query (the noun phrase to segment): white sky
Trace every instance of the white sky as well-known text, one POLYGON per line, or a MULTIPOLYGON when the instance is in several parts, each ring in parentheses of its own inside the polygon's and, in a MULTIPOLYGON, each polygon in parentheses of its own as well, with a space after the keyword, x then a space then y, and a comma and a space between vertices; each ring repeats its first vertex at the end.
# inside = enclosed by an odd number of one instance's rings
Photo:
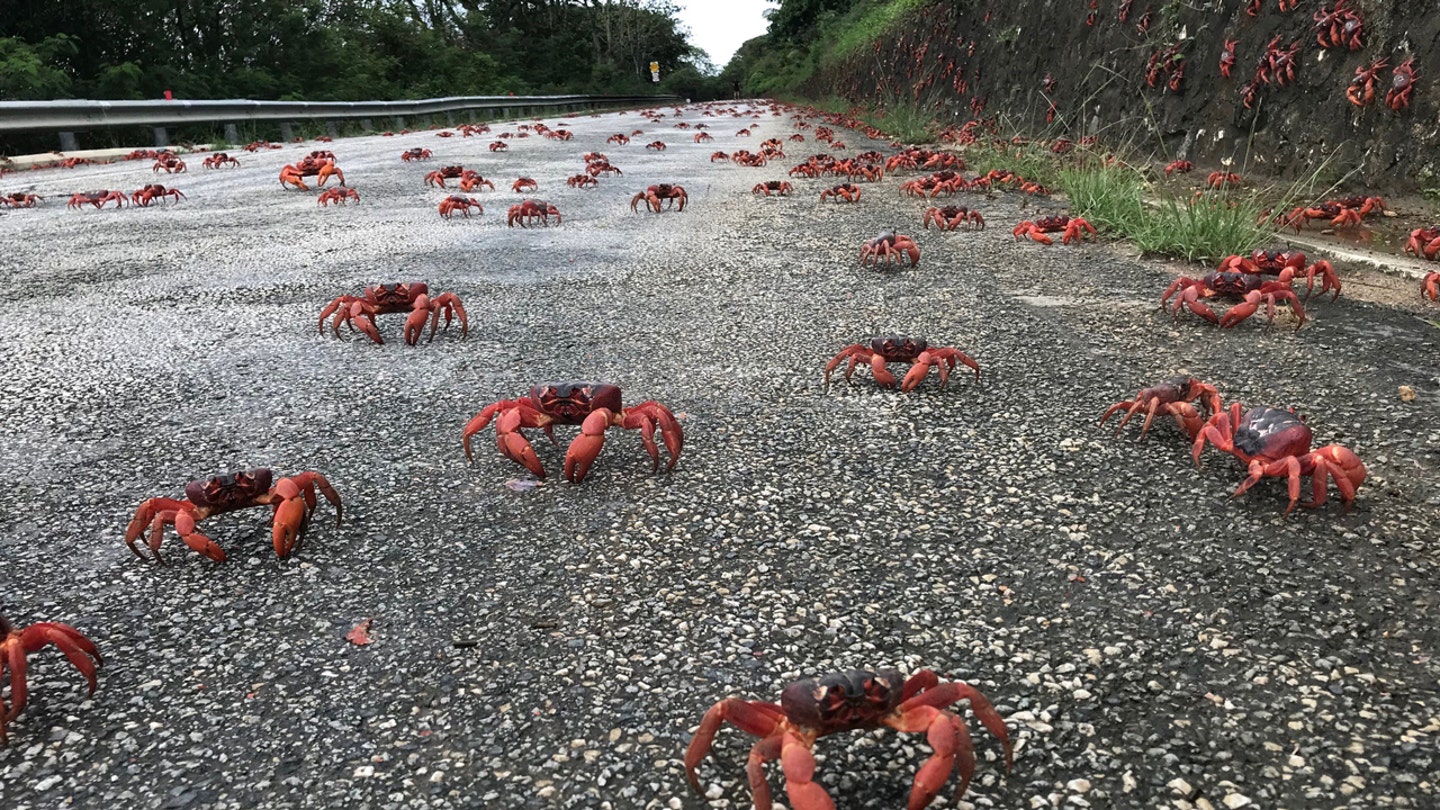
POLYGON ((691 31, 690 42, 706 51, 717 68, 724 68, 740 45, 750 39, 765 33, 769 23, 761 13, 773 5, 767 0, 681 0, 677 3, 681 8, 678 17, 691 31))

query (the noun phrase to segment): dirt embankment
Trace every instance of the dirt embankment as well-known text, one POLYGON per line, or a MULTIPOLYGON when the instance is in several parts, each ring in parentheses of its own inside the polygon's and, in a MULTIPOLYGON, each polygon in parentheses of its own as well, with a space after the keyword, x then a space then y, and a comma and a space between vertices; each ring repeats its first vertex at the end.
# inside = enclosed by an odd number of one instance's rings
POLYGON ((1297 0, 1294 10, 1280 11, 1279 0, 1262 0, 1257 16, 1248 15, 1249 0, 1216 0, 1185 4, 1152 0, 1053 0, 1019 3, 984 0, 945 0, 922 7, 899 26, 832 69, 820 72, 803 90, 817 96, 839 95, 861 104, 917 103, 946 121, 995 116, 1028 130, 1072 137, 1098 133, 1104 141, 1214 165, 1227 160, 1285 178, 1320 173, 1320 180, 1334 181, 1355 169, 1347 185, 1406 193, 1440 185, 1440 14, 1428 3, 1347 0, 1363 22, 1362 48, 1323 48, 1317 42, 1316 12, 1333 10, 1336 0, 1297 0), (1242 88, 1253 81, 1272 41, 1284 52, 1296 45, 1293 82, 1260 82, 1248 110, 1242 100, 1242 88), (1409 109, 1397 112, 1386 107, 1385 96, 1395 80, 1393 68, 1413 57, 1416 76, 1409 109), (1362 108, 1347 101, 1346 92, 1358 69, 1383 58, 1389 65, 1376 74, 1374 102, 1362 108), (1174 71, 1163 71, 1155 88, 1146 85, 1147 66, 1168 62, 1184 70, 1176 91, 1167 86, 1174 71), (1232 78, 1221 76, 1220 61, 1227 40, 1235 42, 1232 78), (1046 122, 1053 101, 1054 121, 1046 122), (1054 81, 1047 93, 1047 73, 1054 81))

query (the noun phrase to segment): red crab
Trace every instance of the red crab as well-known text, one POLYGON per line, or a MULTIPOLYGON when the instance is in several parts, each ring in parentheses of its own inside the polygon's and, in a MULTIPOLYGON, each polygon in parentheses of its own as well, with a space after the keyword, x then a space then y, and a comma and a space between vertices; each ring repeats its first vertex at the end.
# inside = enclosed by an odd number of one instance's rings
POLYGON ((127 198, 123 192, 115 190, 97 190, 99 191, 79 192, 73 194, 67 203, 68 208, 80 208, 85 204, 90 204, 97 208, 103 208, 107 202, 114 201, 117 208, 122 207, 127 198))
POLYGON ((911 267, 918 266, 921 254, 918 246, 909 235, 898 234, 893 228, 864 243, 860 249, 859 260, 862 266, 867 265, 878 266, 883 259, 887 266, 897 261, 903 266, 908 262, 911 267))
POLYGON ((1284 514, 1288 515, 1300 501, 1301 476, 1312 476, 1312 501, 1300 504, 1310 509, 1322 505, 1327 497, 1327 480, 1333 479, 1347 512, 1353 504, 1358 489, 1367 477, 1366 468, 1357 455, 1342 445, 1332 444, 1311 452, 1313 432, 1294 411, 1264 406, 1244 410, 1240 403, 1234 403, 1228 411, 1223 410, 1213 415, 1194 441, 1192 453, 1196 466, 1207 443, 1233 455, 1248 467, 1248 476, 1231 497, 1238 497, 1266 476, 1287 478, 1289 502, 1284 514))
POLYGON ((722 151, 716 151, 710 155, 710 162, 727 162, 730 160, 730 156, 726 153, 722 151))
POLYGON ((652 459, 653 468, 658 471, 659 451, 653 437, 657 427, 670 455, 667 472, 674 468, 683 447, 683 431, 671 411, 661 403, 651 400, 622 409, 622 391, 617 385, 599 382, 566 381, 532 386, 528 394, 514 400, 503 400, 489 405, 467 423, 462 434, 462 444, 468 459, 473 461, 470 439, 497 417, 496 432, 499 449, 504 456, 522 465, 538 478, 546 478, 546 472, 522 428, 541 428, 554 443, 553 425, 581 425, 581 433, 571 442, 565 456, 563 472, 565 478, 576 485, 582 481, 603 447, 605 431, 612 427, 640 430, 642 442, 652 459))
POLYGON ((489 149, 492 153, 497 152, 508 151, 508 146, 503 140, 498 140, 489 144, 489 149))
POLYGON ((240 161, 224 152, 218 152, 203 159, 202 164, 207 169, 221 168, 227 166, 232 166, 236 167, 240 166, 240 161))
POLYGON ((587 188, 599 186, 597 179, 587 174, 581 173, 567 178, 567 185, 573 188, 587 188))
POLYGON ((1376 210, 1384 210, 1384 198, 1360 195, 1342 199, 1325 201, 1316 205, 1299 207, 1278 218, 1277 224, 1293 227, 1298 234, 1306 221, 1316 219, 1328 219, 1330 226, 1335 228, 1359 226, 1367 215, 1376 210))
POLYGON ((1341 289, 1341 284, 1331 264, 1324 259, 1307 265, 1307 256, 1302 252, 1285 248, 1256 249, 1249 257, 1231 256, 1222 261, 1219 270, 1251 272, 1277 276, 1281 282, 1290 282, 1294 277, 1305 276, 1307 290, 1306 299, 1310 299, 1317 274, 1321 279, 1320 294, 1333 290, 1332 301, 1336 299, 1341 289))
POLYGON ((958 349, 947 347, 930 347, 924 338, 913 338, 902 335, 883 335, 871 339, 868 346, 858 343, 845 347, 825 365, 825 382, 828 387, 831 372, 848 359, 844 378, 849 381, 856 367, 862 363, 870 364, 875 381, 887 389, 895 386, 895 377, 888 371, 886 364, 892 362, 912 363, 911 367, 901 382, 901 391, 908 393, 918 386, 928 375, 932 367, 938 369, 942 389, 947 385, 950 371, 962 363, 975 371, 976 380, 980 378, 980 369, 976 361, 958 349))
POLYGON ((0 615, 0 747, 8 743, 7 725, 17 717, 27 704, 28 694, 27 672, 28 666, 27 656, 52 644, 63 653, 89 683, 89 693, 92 697, 97 686, 96 672, 103 660, 95 644, 70 625, 52 622, 37 623, 21 629, 14 626, 4 617, 0 615), (8 680, 10 696, 8 709, 4 700, 3 689, 8 680))
POLYGON ((462 178, 467 171, 463 165, 458 165, 445 166, 427 173, 424 177, 424 181, 427 186, 447 188, 445 180, 462 178))
POLYGON ((922 223, 928 231, 931 222, 935 223, 938 229, 945 231, 952 231, 963 225, 970 225, 979 230, 984 230, 985 222, 980 212, 971 210, 962 206, 948 206, 941 208, 932 206, 924 211, 922 217, 922 223))
POLYGON ((168 189, 164 186, 159 184, 148 184, 131 194, 130 199, 133 204, 146 207, 155 199, 169 199, 177 202, 186 196, 177 189, 168 189))
POLYGON ((1161 308, 1177 318, 1180 311, 1186 309, 1213 323, 1228 328, 1254 315, 1262 303, 1267 304, 1267 324, 1272 323, 1277 302, 1286 300, 1297 317, 1297 329, 1304 324, 1305 317, 1303 307, 1288 281, 1266 281, 1264 276, 1258 273, 1233 270, 1217 270, 1200 279, 1185 277, 1178 278, 1162 293, 1161 308), (1203 301, 1212 298, 1227 298, 1241 301, 1220 317, 1203 301), (1172 308, 1167 304, 1170 296, 1177 296, 1172 308))
POLYGON ((1411 232, 1404 251, 1428 260, 1436 260, 1440 255, 1440 225, 1418 228, 1411 232))
POLYGON ((353 188, 334 188, 326 190, 319 195, 316 203, 327 208, 330 203, 346 204, 348 200, 354 200, 357 204, 361 201, 357 190, 353 188))
POLYGON ((525 177, 519 177, 512 185, 512 191, 516 193, 521 193, 538 190, 538 184, 533 178, 525 177))
POLYGON ((1278 47, 1282 37, 1277 35, 1269 42, 1257 68, 1256 78, 1259 82, 1268 84, 1272 82, 1278 86, 1283 87, 1294 82, 1297 63, 1296 58, 1304 45, 1301 40, 1295 40, 1287 49, 1278 47))
POLYGON ((1321 48, 1347 48, 1352 51, 1363 49, 1363 19, 1358 12, 1347 7, 1348 0, 1336 0, 1335 7, 1328 9, 1323 6, 1313 14, 1316 32, 1316 39, 1321 48))
POLYGON ((317 187, 323 186, 332 175, 337 177, 341 186, 345 185, 344 174, 335 163, 333 159, 306 157, 295 164, 283 166, 278 179, 283 187, 289 185, 301 190, 309 190, 308 186, 304 183, 303 178, 313 176, 317 177, 317 187))
POLYGON ((682 186, 665 183, 649 186, 643 191, 636 194, 631 201, 632 212, 638 211, 637 205, 643 201, 651 211, 659 214, 662 210, 662 201, 667 208, 676 205, 677 211, 683 211, 688 199, 688 195, 682 186))
POLYGON ((1424 278, 1422 284, 1422 297, 1428 297, 1432 302, 1440 300, 1440 272, 1429 272, 1424 278))
POLYGON ((1173 173, 1187 174, 1195 169, 1193 163, 1187 160, 1175 160, 1165 166, 1165 173, 1168 178, 1173 173))
POLYGON ((602 159, 588 164, 585 171, 592 176, 597 177, 603 174, 614 174, 623 176, 623 172, 617 167, 602 159))
POLYGON ((1219 59, 1219 67, 1220 73, 1223 78, 1231 78, 1231 71, 1236 63, 1235 48, 1238 44, 1238 40, 1230 40, 1226 39, 1224 43, 1221 55, 1219 59))
POLYGON ((695 134, 693 139, 695 143, 711 142, 715 139, 709 134, 704 132, 700 132, 695 134))
POLYGON ((401 156, 402 162, 422 161, 431 159, 432 155, 431 150, 416 147, 403 152, 401 156))
POLYGON ((42 202, 43 198, 38 195, 32 193, 18 192, 13 192, 8 195, 0 195, 0 203, 12 208, 32 208, 42 202))
POLYGON ((361 331, 377 344, 385 343, 375 324, 375 315, 408 312, 403 332, 407 345, 417 345, 428 319, 430 323, 430 341, 434 337, 442 312, 445 319, 445 329, 449 329, 453 318, 459 318, 462 340, 468 335, 468 317, 461 301, 454 293, 442 293, 432 297, 428 291, 428 285, 423 282, 374 284, 366 287, 361 296, 342 295, 331 301, 320 311, 318 327, 322 335, 325 320, 333 315, 332 330, 337 339, 342 322, 361 331))
POLYGON ((1082 218, 1063 215, 1043 217, 1034 222, 1023 221, 1013 229, 1012 234, 1016 239, 1026 238, 1047 245, 1054 243, 1045 233, 1063 232, 1062 244, 1068 244, 1073 241, 1083 241, 1087 233, 1092 236, 1097 234, 1096 228, 1082 218))
POLYGON ((193 550, 217 562, 225 562, 226 554, 211 538, 197 531, 197 524, 209 517, 253 506, 273 506, 272 541, 278 557, 286 557, 297 548, 316 505, 316 488, 336 509, 338 527, 343 509, 339 495, 321 473, 309 471, 282 478, 271 487, 273 474, 270 469, 260 468, 188 482, 185 490, 186 500, 151 498, 140 504, 126 529, 124 542, 138 557, 164 563, 160 551, 164 527, 173 524, 181 539, 193 550), (149 544, 136 544, 149 527, 149 544), (150 557, 141 549, 148 548, 150 557))
POLYGON ((1414 89, 1414 85, 1418 78, 1413 66, 1414 58, 1410 57, 1394 69, 1391 88, 1386 95, 1386 103, 1389 108, 1396 112, 1409 107, 1410 99, 1414 89))
POLYGON ((186 163, 173 154, 166 153, 152 165, 152 172, 157 172, 163 169, 168 173, 182 173, 186 171, 186 163))
POLYGON ((461 175, 459 185, 461 191, 468 193, 477 189, 483 186, 487 187, 493 191, 495 187, 493 183, 473 170, 466 169, 461 175))
POLYGON ((786 790, 792 810, 831 810, 835 806, 827 793, 813 778, 816 764, 811 751, 819 737, 841 732, 887 727, 900 732, 923 733, 934 752, 918 771, 908 801, 908 810, 922 810, 933 801, 956 768, 961 776, 956 801, 965 793, 974 774, 975 762, 970 733, 963 719, 945 708, 961 700, 969 700, 973 713, 1004 747, 1007 772, 1013 765, 1013 752, 1004 721, 981 692, 963 682, 942 682, 934 671, 923 670, 906 679, 898 670, 856 670, 792 682, 781 691, 780 704, 731 698, 715 703, 705 714, 684 758, 688 780, 695 791, 705 796, 696 771, 725 721, 760 739, 751 749, 748 770, 755 810, 769 810, 773 804, 763 770, 765 761, 780 760, 786 779, 786 790))
POLYGON ((1115 431, 1117 437, 1128 422, 1138 413, 1146 414, 1141 429, 1140 440, 1144 439, 1158 413, 1173 416, 1178 427, 1192 440, 1198 435, 1206 420, 1222 409, 1221 399, 1215 387, 1189 376, 1175 376, 1164 380, 1156 386, 1143 389, 1131 400, 1119 402, 1111 406, 1102 416, 1099 423, 1103 425, 1113 414, 1122 410, 1126 412, 1115 431), (1205 409, 1204 415, 1192 404, 1199 401, 1205 409))
POLYGON ((767 197, 773 193, 779 196, 787 196, 793 189, 790 183, 786 181, 772 180, 756 184, 752 190, 752 194, 758 195, 763 193, 767 197))
POLYGON ((557 225, 561 223, 561 215, 559 210, 553 205, 543 201, 534 199, 527 199, 509 207, 507 214, 507 225, 512 227, 518 223, 524 228, 538 220, 541 224, 548 227, 549 217, 555 216, 557 225))
POLYGON ((1221 189, 1234 188, 1240 186, 1243 182, 1242 177, 1237 173, 1215 171, 1211 173, 1207 176, 1207 188, 1214 189, 1221 189))
POLYGON ((96 165, 97 161, 88 158, 80 157, 69 157, 58 161, 58 166, 69 169, 84 165, 96 165))
POLYGON ((455 211, 460 211, 465 218, 469 218, 471 208, 476 209, 477 213, 483 214, 483 207, 480 201, 474 198, 461 195, 450 195, 440 202, 437 209, 442 218, 451 219, 455 211))
POLYGON ((622 145, 627 145, 630 141, 630 137, 622 133, 617 133, 607 138, 607 143, 622 145))
POLYGON ((844 183, 822 191, 819 196, 821 203, 832 198, 837 202, 843 201, 852 203, 858 201, 861 197, 861 188, 853 183, 844 183))
POLYGON ((1375 83, 1379 73, 1388 66, 1388 59, 1380 58, 1368 64, 1356 68, 1355 75, 1346 92, 1347 99, 1356 106, 1365 106, 1373 101, 1375 94, 1375 83))
POLYGON ((656 151, 663 151, 667 148, 665 142, 657 140, 646 145, 645 149, 656 151))

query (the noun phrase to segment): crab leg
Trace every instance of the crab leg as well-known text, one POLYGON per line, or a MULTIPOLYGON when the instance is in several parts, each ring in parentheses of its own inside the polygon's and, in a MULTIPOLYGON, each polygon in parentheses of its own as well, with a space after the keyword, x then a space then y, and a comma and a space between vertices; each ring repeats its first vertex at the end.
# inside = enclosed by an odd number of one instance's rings
POLYGON ((773 803, 763 767, 765 762, 780 759, 784 736, 773 735, 762 739, 753 746, 747 760, 747 775, 752 794, 752 805, 755 810, 771 810, 773 803))
POLYGON ((700 763, 708 753, 721 726, 727 720, 746 733, 762 737, 778 737, 786 722, 783 710, 779 704, 756 701, 748 701, 732 698, 717 702, 708 709, 686 751, 685 765, 688 781, 697 794, 704 795, 696 770, 700 763))
MULTIPOLYGON (((672 470, 683 448, 683 430, 671 411, 663 405, 653 400, 640 403, 626 410, 627 416, 638 412, 653 420, 660 427, 661 436, 671 457, 666 472, 672 470)), ((622 424, 622 427, 631 428, 629 424, 622 424)))
POLYGON ((850 380, 855 367, 861 362, 868 362, 870 352, 858 343, 844 348, 827 363, 824 373, 825 385, 829 385, 831 372, 843 362, 847 357, 850 361, 845 373, 846 381, 850 380))
POLYGON ((412 305, 412 310, 405 321, 403 333, 405 342, 409 345, 416 346, 427 321, 432 321, 430 339, 434 340, 435 324, 439 320, 438 305, 432 319, 432 302, 428 294, 422 294, 416 297, 412 305))
MULTIPOLYGON (((570 444, 565 457, 563 474, 566 479, 577 484, 582 481, 603 447, 605 431, 619 420, 614 412, 606 408, 598 408, 589 414, 582 423, 581 432, 570 444)), ((656 457, 656 464, 658 468, 658 452, 651 438, 646 445, 656 457)), ((653 425, 649 431, 653 433, 653 425)))
MULTIPOLYGON (((356 326, 374 342, 383 345, 384 341, 375 325, 373 318, 374 309, 363 301, 356 301, 350 307, 345 320, 356 326)), ((338 322, 335 329, 338 337, 338 322)))
MULTIPOLYGON (((548 419, 540 412, 522 406, 502 412, 496 424, 497 445, 503 455, 523 466, 538 478, 545 478, 545 472, 530 442, 519 429, 523 427, 540 427, 545 419, 548 433, 548 419)), ((569 463, 569 458, 567 453, 567 470, 569 463)))
POLYGON ((1238 497, 1254 485, 1263 477, 1286 477, 1290 500, 1284 515, 1288 516, 1299 500, 1301 489, 1301 465, 1298 457, 1290 456, 1268 463, 1259 459, 1252 459, 1248 465, 1249 475, 1231 496, 1238 497))
POLYGON ((174 522, 176 512, 189 506, 186 502, 167 498, 150 498, 140 504, 127 527, 124 538, 129 549, 144 561, 148 559, 137 547, 136 542, 145 531, 147 526, 151 528, 151 535, 148 544, 155 559, 159 561, 159 549, 164 525, 174 522))
MULTIPOLYGON (((226 553, 208 536, 197 531, 197 519, 191 508, 181 507, 168 522, 174 522, 177 533, 186 545, 201 554, 217 562, 225 562, 226 553)), ((158 543, 152 542, 152 549, 155 553, 157 561, 160 560, 158 543)))
POLYGON ((949 712, 929 706, 921 705, 909 711, 900 711, 885 721, 886 725, 900 732, 925 732, 933 752, 917 772, 907 806, 909 810, 921 810, 933 800, 954 770, 957 759, 972 761, 969 770, 973 771, 973 751, 968 747, 962 748, 949 712))
POLYGON ((929 706, 933 708, 941 708, 965 699, 970 701, 972 711, 991 733, 1001 741, 1005 751, 1007 772, 1013 767, 1013 749, 1003 720, 988 699, 973 687, 962 682, 947 682, 926 690, 915 696, 901 703, 897 710, 902 715, 922 706, 929 706))
POLYGON ((783 736, 781 746, 781 762, 786 781, 786 792, 790 800, 793 810, 834 810, 833 801, 823 787, 813 781, 816 764, 810 748, 811 743, 794 731, 787 731, 783 736))
MULTIPOLYGON (((462 434, 462 443, 468 460, 473 463, 473 456, 470 444, 471 437, 486 427, 496 414, 516 409, 525 411, 522 420, 523 426, 534 427, 542 427, 554 443, 551 422, 532 406, 528 398, 523 397, 515 400, 503 400, 489 405, 467 423, 462 434)), ((497 423, 497 435, 500 430, 497 423)), ((501 448, 504 452, 503 442, 501 448)))

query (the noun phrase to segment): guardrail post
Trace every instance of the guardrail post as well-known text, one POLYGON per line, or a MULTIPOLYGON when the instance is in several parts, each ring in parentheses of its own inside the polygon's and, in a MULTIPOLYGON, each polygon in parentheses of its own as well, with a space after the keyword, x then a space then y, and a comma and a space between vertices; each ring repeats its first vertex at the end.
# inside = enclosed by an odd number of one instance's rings
POLYGON ((78 141, 74 132, 66 131, 60 131, 58 134, 60 142, 60 151, 65 152, 78 151, 78 141))
POLYGON ((406 129, 406 123, 404 118, 400 116, 396 116, 393 118, 395 130, 398 131, 406 129))
POLYGON ((327 134, 332 138, 336 138, 339 137, 339 132, 337 124, 333 121, 326 121, 325 126, 327 134))
POLYGON ((169 145, 168 133, 165 127, 152 127, 153 146, 158 147, 164 147, 169 145))
POLYGON ((374 131, 374 127, 370 118, 362 118, 360 121, 360 125, 365 132, 369 133, 374 131))
POLYGON ((279 125, 282 141, 287 143, 293 139, 294 135, 293 126, 288 122, 281 122, 279 125))
POLYGON ((225 123, 223 129, 223 136, 226 142, 233 145, 238 145, 240 137, 237 125, 230 123, 225 123))
POLYGON ((456 126, 456 117, 454 111, 447 111, 445 115, 448 127, 453 128, 456 126))

